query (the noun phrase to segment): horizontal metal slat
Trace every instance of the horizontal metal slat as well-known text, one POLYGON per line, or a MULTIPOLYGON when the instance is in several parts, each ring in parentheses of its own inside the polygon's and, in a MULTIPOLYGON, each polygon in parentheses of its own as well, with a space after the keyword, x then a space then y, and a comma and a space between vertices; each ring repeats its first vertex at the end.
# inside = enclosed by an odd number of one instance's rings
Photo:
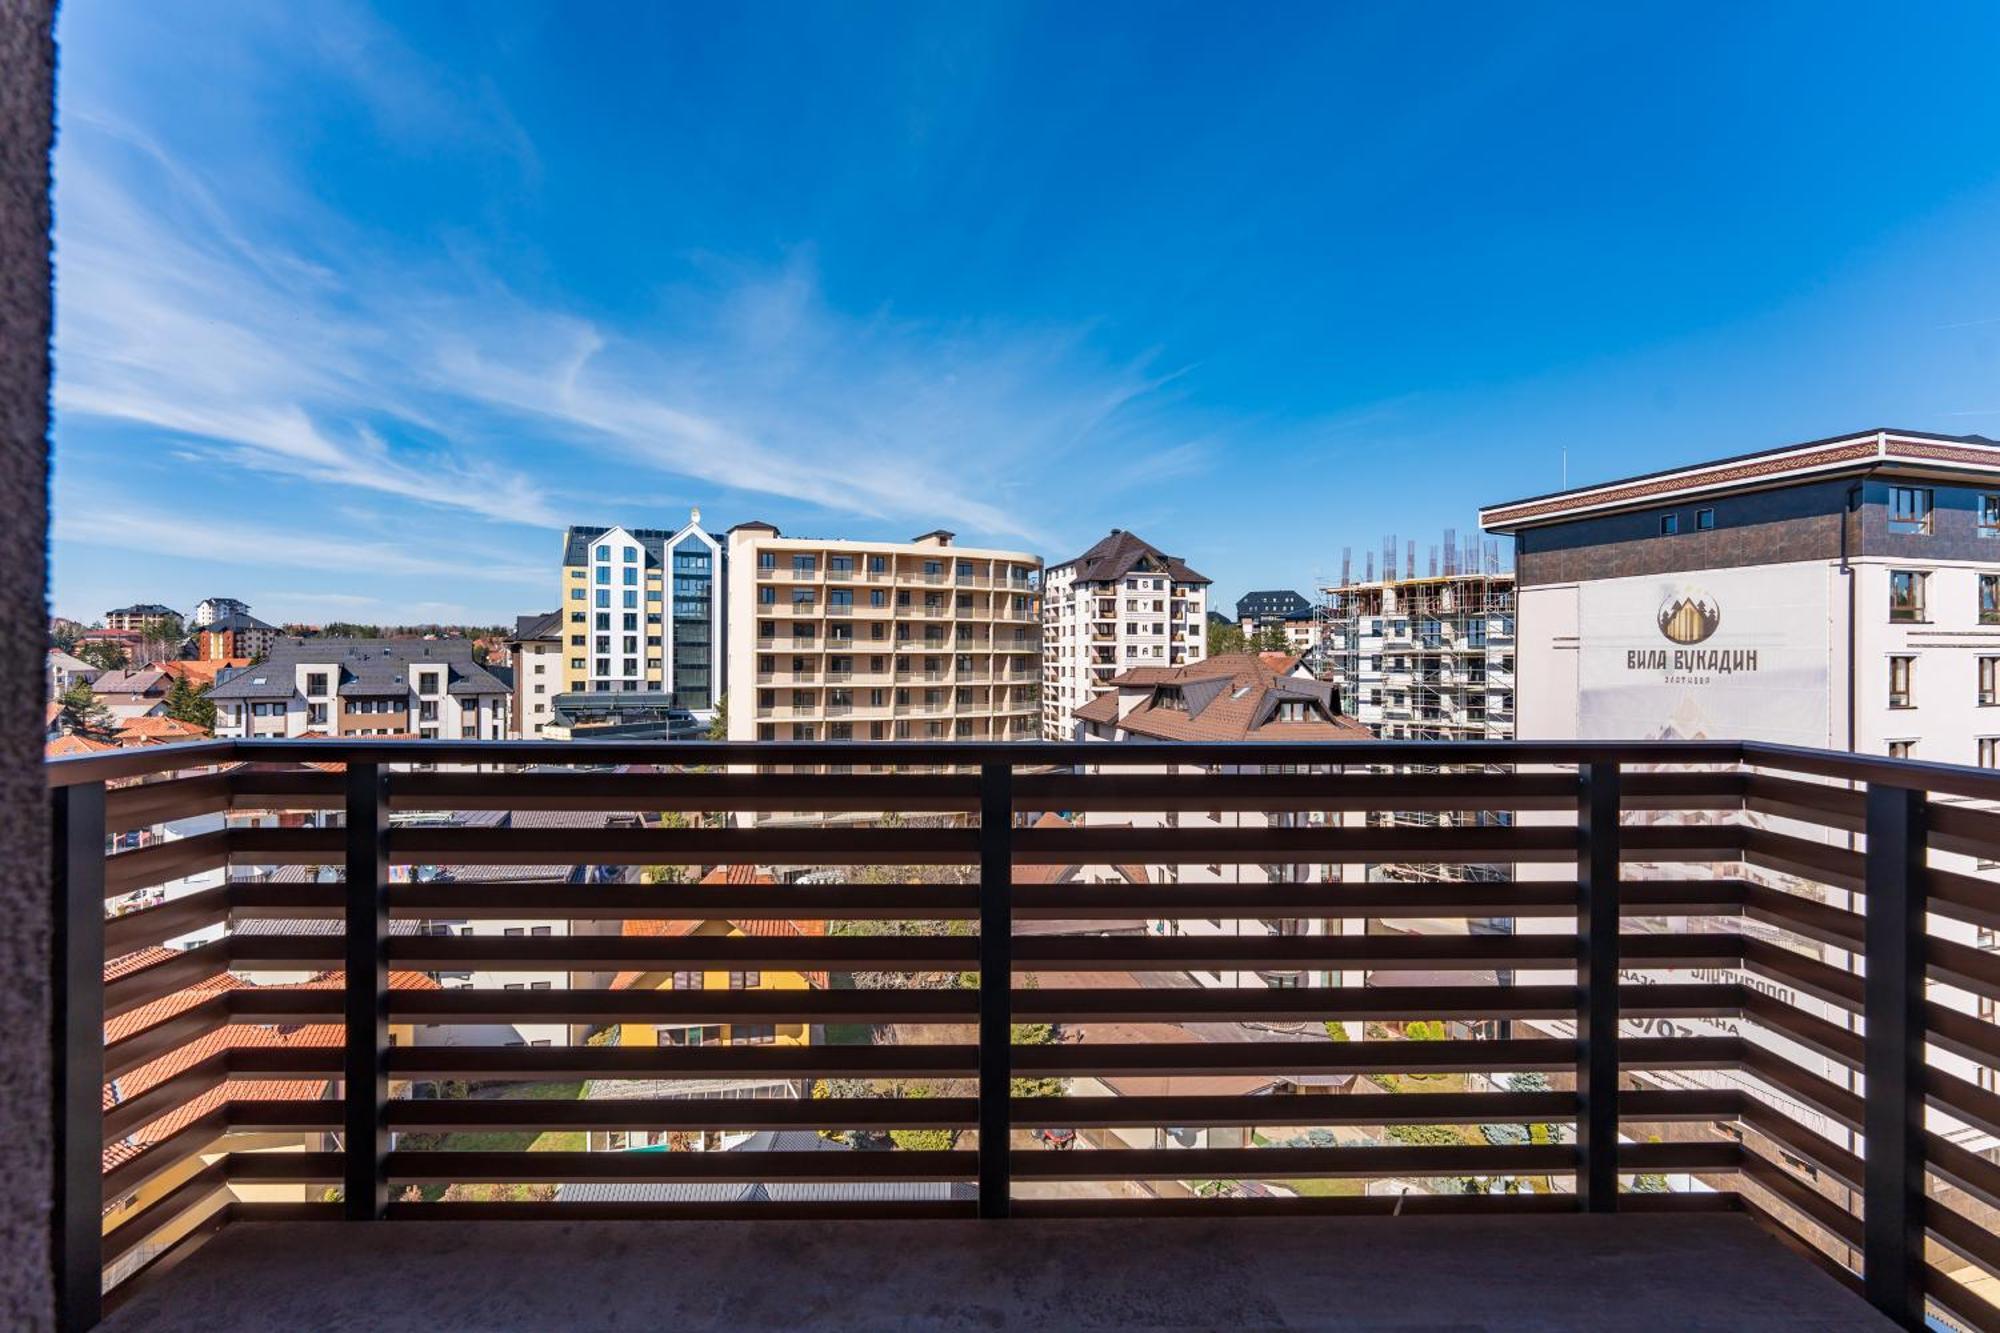
POLYGON ((569 1101, 537 1098, 397 1099, 390 1102, 386 1121, 397 1132, 485 1132, 501 1130, 773 1130, 800 1129, 971 1128, 977 1121, 977 1100, 967 1097, 794 1099, 768 1096, 730 1099, 598 1098, 569 1101))
MULTIPOLYGON (((455 971, 472 969, 599 970, 727 970, 768 969, 841 971, 971 969, 977 966, 977 939, 971 936, 872 936, 763 938, 751 936, 549 936, 428 936, 392 937, 387 944, 391 963, 400 968, 424 971, 455 971)), ((340 939, 325 941, 339 948, 340 939)))
POLYGON ((963 775, 798 774, 729 772, 650 773, 624 772, 463 773, 462 772, 400 773, 391 778, 391 810, 408 811, 501 809, 617 812, 819 810, 831 812, 866 811, 975 811, 979 802, 978 777, 963 775))
POLYGON ((1010 1171, 1016 1181, 1174 1180, 1352 1178, 1568 1174, 1575 1170, 1576 1152, 1567 1145, 1527 1145, 1500 1147, 1374 1147, 1205 1149, 1114 1149, 1086 1152, 1009 1151, 1010 1171))
POLYGON ((1437 863, 1540 862, 1574 860, 1578 836, 1572 826, 1507 826, 1436 828, 1383 827, 1269 828, 1130 828, 1016 829, 1012 841, 1014 864, 1247 864, 1324 862, 1417 861, 1437 863))
POLYGON ((977 1074, 977 1047, 959 1044, 848 1046, 606 1047, 395 1047, 388 1052, 389 1073, 395 1078, 418 1080, 512 1079, 542 1081, 577 1078, 811 1078, 868 1077, 953 1078, 977 1074))
POLYGON ((1236 773, 1094 773, 1021 774, 1014 780, 1015 802, 1021 808, 1100 812, 1233 811, 1449 811, 1574 809, 1578 781, 1573 773, 1236 773))
POLYGON ((220 1162, 204 1168, 145 1207, 119 1220, 116 1226, 103 1234, 103 1263, 112 1264, 166 1226, 181 1220, 185 1214, 211 1202, 227 1188, 227 1170, 220 1162))
POLYGON ((978 1016, 978 996, 975 990, 841 989, 568 990, 468 989, 434 991, 396 990, 389 995, 390 1020, 422 1023, 627 1022, 671 1024, 713 1022, 972 1023, 978 1016))
POLYGON ((583 863, 598 865, 712 865, 717 864, 900 865, 973 863, 978 856, 977 829, 908 827, 888 829, 833 826, 793 827, 658 829, 598 828, 555 829, 398 827, 390 833, 390 856, 394 862, 448 865, 583 863))
POLYGON ((885 1180, 943 1182, 971 1180, 978 1172, 978 1154, 968 1151, 825 1152, 776 1150, 751 1152, 580 1152, 392 1151, 385 1169, 392 1185, 447 1183, 652 1183, 779 1182, 820 1184, 885 1180))
POLYGON ((706 1202, 693 1203, 447 1202, 389 1202, 388 1219, 455 1222, 524 1221, 554 1222, 591 1221, 667 1222, 676 1221, 809 1221, 850 1222, 970 1219, 976 1215, 976 1200, 859 1200, 738 1203, 706 1202))
POLYGON ((1012 1068, 1022 1076, 1119 1076, 1242 1074, 1356 1074, 1392 1071, 1421 1073, 1568 1069, 1576 1062, 1576 1043, 1567 1040, 1538 1038, 1485 1041, 1330 1042, 1326 1041, 1101 1043, 1087 1042, 1014 1047, 1012 1068))

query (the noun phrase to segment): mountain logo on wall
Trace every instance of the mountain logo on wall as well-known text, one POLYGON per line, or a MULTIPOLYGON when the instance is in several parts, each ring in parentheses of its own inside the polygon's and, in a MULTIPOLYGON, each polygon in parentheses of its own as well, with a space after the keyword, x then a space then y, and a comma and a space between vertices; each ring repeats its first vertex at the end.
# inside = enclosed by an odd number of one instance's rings
POLYGON ((1720 608, 1714 598, 1704 590, 1691 586, 1675 590, 1662 603, 1656 616, 1660 632, 1670 641, 1682 645, 1698 644, 1710 638, 1719 627, 1721 620, 1720 608))

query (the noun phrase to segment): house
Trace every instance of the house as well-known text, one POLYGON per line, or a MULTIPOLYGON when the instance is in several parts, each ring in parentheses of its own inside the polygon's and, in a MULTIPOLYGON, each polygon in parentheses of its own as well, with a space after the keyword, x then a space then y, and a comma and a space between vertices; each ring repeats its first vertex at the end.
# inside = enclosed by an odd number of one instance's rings
MULTIPOLYGON (((618 1046, 813 1045, 812 1025, 723 1023, 703 1025, 635 1023, 616 1024, 612 1041, 618 1046)), ((803 973, 781 970, 749 970, 741 971, 629 971, 617 973, 610 982, 610 989, 689 990, 785 990, 824 989, 829 982, 825 972, 803 973)), ((721 937, 780 937, 824 935, 824 922, 780 920, 679 919, 675 920, 628 920, 623 923, 623 935, 673 938, 692 936, 721 937)), ((747 866, 716 866, 698 881, 705 886, 775 884, 773 875, 747 866)))
POLYGON ((509 688, 473 659, 469 642, 448 640, 320 639, 278 639, 264 662, 228 676, 209 693, 217 708, 216 735, 223 737, 297 737, 312 731, 341 736, 385 736, 412 733, 423 739, 504 739, 509 735, 509 688))
POLYGON ((47 655, 47 697, 52 700, 60 697, 78 684, 89 684, 102 675, 104 669, 58 648, 51 648, 47 655))
POLYGON ((173 682, 166 672, 150 665, 102 673, 92 684, 92 691, 99 701, 120 724, 141 717, 162 715, 165 710, 165 700, 173 682))
POLYGON ((73 651, 80 654, 86 649, 96 646, 109 646, 124 654, 124 661, 131 662, 143 656, 147 638, 145 631, 105 628, 87 630, 77 635, 72 643, 73 651))
MULTIPOLYGON (((1285 654, 1233 653, 1178 668, 1140 668, 1113 679, 1111 690, 1077 710, 1076 739, 1103 742, 1228 742, 1261 741, 1327 744, 1329 768, 1339 765, 1338 746, 1374 739, 1368 729, 1340 713, 1336 688, 1300 674, 1299 660, 1285 654)), ((1255 884, 1314 883, 1360 876, 1360 868, 1322 862, 1288 862, 1269 854, 1271 859, 1243 863, 1223 856, 1208 864, 1157 863, 1144 867, 1152 882, 1176 884, 1255 884)), ((1340 816, 1325 812, 1291 809, 1266 811, 1087 811, 1085 827, 1142 829, 1171 826, 1186 830, 1273 830, 1316 827, 1340 816)), ((1207 919, 1163 918, 1148 923, 1154 934, 1251 936, 1325 933, 1327 922, 1289 919, 1207 919)), ((1285 968, 1195 973, 1200 983, 1211 986, 1337 984, 1337 979, 1285 968)), ((1236 765, 1204 765, 1204 771, 1236 772, 1236 765)), ((1120 773, 1148 770, 1121 766, 1120 773)), ((1169 765, 1151 771, 1179 771, 1169 765)), ((1265 765, 1247 771, 1270 771, 1265 765)))
POLYGON ((148 715, 127 719, 118 729, 116 738, 120 744, 148 741, 167 743, 206 739, 210 738, 210 732, 196 724, 161 715, 148 715))

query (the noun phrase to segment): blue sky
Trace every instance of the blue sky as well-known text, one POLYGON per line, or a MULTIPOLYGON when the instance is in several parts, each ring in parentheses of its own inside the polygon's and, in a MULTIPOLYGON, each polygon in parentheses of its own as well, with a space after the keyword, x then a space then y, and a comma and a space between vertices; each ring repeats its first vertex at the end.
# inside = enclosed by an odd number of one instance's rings
POLYGON ((558 527, 573 520, 671 526, 697 504, 712 528, 755 517, 813 535, 904 537, 936 526, 1061 560, 1120 525, 1191 561, 1229 602, 1249 587, 1310 586, 1393 531, 1426 547, 1497 499, 1573 483, 1880 425, 2000 436, 2000 102, 1991 71, 2000 5, 867 5, 125 4, 80 0, 61 13, 54 607, 87 619, 118 603, 241 595, 267 620, 493 620, 554 605, 558 527))

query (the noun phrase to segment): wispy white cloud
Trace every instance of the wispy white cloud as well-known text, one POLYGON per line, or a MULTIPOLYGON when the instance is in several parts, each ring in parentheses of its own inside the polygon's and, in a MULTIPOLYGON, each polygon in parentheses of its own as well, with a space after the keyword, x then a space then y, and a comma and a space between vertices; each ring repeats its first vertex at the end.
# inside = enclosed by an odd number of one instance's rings
POLYGON ((671 293, 671 315, 619 327, 531 301, 469 262, 398 263, 393 245, 354 240, 336 218, 285 245, 267 238, 254 213, 152 139, 107 115, 80 116, 61 182, 57 411, 163 431, 211 465, 254 469, 511 523, 553 527, 574 517, 572 494, 604 491, 588 469, 614 466, 627 477, 788 498, 839 513, 1042 540, 1050 505, 1027 502, 1033 476, 1085 448, 1108 464, 1166 455, 1169 464, 1134 476, 1183 477, 1200 466, 1201 447, 1153 412, 1174 376, 1093 354, 1085 330, 902 320, 885 310, 851 317, 829 307, 807 254, 770 270, 724 270, 715 281, 671 293))
POLYGON ((448 578, 490 584, 553 589, 553 573, 546 563, 523 562, 519 553, 454 543, 446 549, 427 544, 351 540, 315 535, 305 526, 283 528, 238 522, 217 524, 200 515, 152 510, 126 496, 101 491, 93 495, 97 512, 86 512, 58 503, 53 524, 53 540, 155 556, 174 554, 247 569, 283 569, 347 576, 448 578))

